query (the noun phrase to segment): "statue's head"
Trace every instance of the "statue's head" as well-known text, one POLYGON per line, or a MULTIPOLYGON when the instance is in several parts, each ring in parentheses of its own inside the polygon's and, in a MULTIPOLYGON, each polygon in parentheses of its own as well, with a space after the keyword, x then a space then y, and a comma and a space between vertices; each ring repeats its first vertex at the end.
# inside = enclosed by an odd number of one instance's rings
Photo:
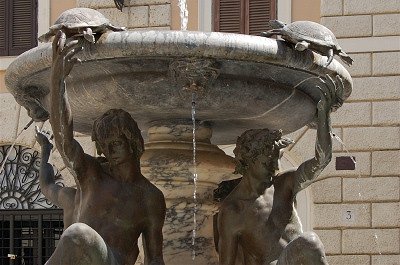
POLYGON ((287 147, 292 141, 282 137, 282 130, 255 129, 251 129, 244 132, 237 140, 236 146, 234 150, 236 167, 235 169, 235 173, 244 175, 250 165, 254 165, 258 161, 263 161, 261 162, 268 172, 274 173, 278 168, 278 163, 281 153, 281 149, 287 147))
POLYGON ((109 160, 109 145, 114 143, 114 145, 119 144, 121 149, 126 149, 139 161, 144 149, 144 142, 139 128, 136 122, 129 113, 121 109, 111 109, 95 120, 92 133, 92 139, 96 144, 96 148, 99 155, 104 154, 109 160))
POLYGON ((26 109, 29 117, 31 117, 34 121, 39 122, 44 122, 49 119, 49 113, 41 102, 44 99, 41 97, 39 98, 26 94, 22 95, 15 95, 15 97, 16 101, 26 109))

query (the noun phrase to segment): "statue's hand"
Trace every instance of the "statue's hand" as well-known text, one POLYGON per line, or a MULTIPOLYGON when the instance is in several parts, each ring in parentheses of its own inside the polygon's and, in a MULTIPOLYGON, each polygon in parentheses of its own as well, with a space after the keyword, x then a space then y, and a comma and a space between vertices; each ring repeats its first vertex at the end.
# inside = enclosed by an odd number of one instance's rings
POLYGON ((74 36, 66 40, 66 36, 64 32, 60 30, 55 36, 52 44, 53 54, 53 71, 60 75, 64 78, 68 76, 72 69, 74 64, 77 62, 81 62, 79 58, 74 57, 77 53, 83 50, 82 41, 77 40, 74 36))
POLYGON ((276 147, 280 149, 281 149, 285 148, 291 144, 295 143, 294 141, 288 138, 282 137, 280 140, 275 142, 276 147))
POLYGON ((320 79, 323 84, 322 86, 317 86, 319 89, 321 94, 321 98, 317 105, 318 111, 322 111, 329 114, 330 111, 334 111, 340 107, 343 103, 343 93, 344 87, 343 82, 340 76, 336 76, 336 82, 327 74, 324 79, 320 78, 320 79))
POLYGON ((51 142, 52 137, 50 133, 50 132, 42 130, 39 129, 38 126, 35 126, 35 130, 36 134, 35 136, 38 143, 43 147, 45 146, 49 146, 51 149, 53 146, 51 142))

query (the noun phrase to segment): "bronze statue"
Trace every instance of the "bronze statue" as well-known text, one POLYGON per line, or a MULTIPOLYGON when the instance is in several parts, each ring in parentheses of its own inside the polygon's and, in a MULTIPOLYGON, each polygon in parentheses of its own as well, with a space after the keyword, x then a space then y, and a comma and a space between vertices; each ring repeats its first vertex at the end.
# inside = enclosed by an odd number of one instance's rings
POLYGON ((330 119, 331 108, 335 108, 342 103, 343 85, 341 79, 337 77, 336 82, 327 76, 321 89, 321 99, 317 105, 317 137, 315 151, 315 157, 301 164, 297 170, 291 170, 277 174, 279 157, 281 149, 289 145, 291 141, 281 137, 281 131, 270 131, 266 129, 248 130, 239 137, 234 152, 237 165, 236 171, 244 176, 242 180, 234 190, 226 197, 221 206, 218 218, 218 250, 221 265, 237 265, 241 264, 252 265, 328 265, 325 255, 323 246, 317 235, 312 232, 303 233, 294 205, 296 194, 314 182, 318 176, 331 160, 332 154, 332 147, 330 119))
POLYGON ((79 59, 73 57, 81 50, 82 39, 78 40, 67 39, 64 32, 60 31, 56 34, 53 44, 53 60, 51 74, 51 111, 50 120, 54 135, 56 146, 63 157, 66 165, 71 167, 75 173, 78 190, 75 197, 74 213, 75 221, 64 232, 55 251, 46 264, 83 265, 121 265, 134 264, 139 254, 137 239, 142 234, 144 246, 145 263, 152 265, 163 265, 162 245, 163 241, 162 230, 166 208, 163 194, 140 173, 140 157, 144 149, 143 139, 136 123, 128 113, 119 109, 110 110, 94 122, 93 135, 99 153, 103 153, 108 163, 101 163, 95 158, 84 153, 83 149, 73 136, 73 123, 64 80, 69 74, 73 66, 79 59))
POLYGON ((68 187, 64 187, 56 183, 55 178, 54 170, 52 165, 48 163, 51 151, 53 146, 49 139, 50 137, 49 133, 40 130, 36 126, 36 141, 40 144, 41 148, 41 160, 39 176, 40 186, 41 191, 45 196, 49 200, 55 205, 63 209, 63 216, 64 230, 70 226, 75 220, 74 214, 75 204, 75 198, 77 190, 74 188, 68 187))

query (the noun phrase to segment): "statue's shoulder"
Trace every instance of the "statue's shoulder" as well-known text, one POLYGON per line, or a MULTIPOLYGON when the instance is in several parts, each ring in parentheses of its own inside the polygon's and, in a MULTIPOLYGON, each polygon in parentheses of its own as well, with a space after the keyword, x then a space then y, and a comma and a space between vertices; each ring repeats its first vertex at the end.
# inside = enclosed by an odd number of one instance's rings
POLYGON ((243 200, 235 196, 230 197, 228 196, 222 203, 220 209, 220 211, 222 211, 226 213, 238 213, 243 211, 243 210, 246 206, 246 200, 243 200))
POLYGON ((159 202, 159 201, 164 200, 164 196, 162 192, 157 186, 150 182, 147 178, 142 175, 141 174, 141 178, 139 178, 136 182, 135 180, 135 184, 143 190, 144 194, 146 194, 147 197, 148 195, 151 199, 159 202))
POLYGON ((274 178, 274 186, 276 187, 278 185, 292 181, 295 177, 296 173, 296 169, 294 168, 290 169, 288 169, 278 173, 274 178))

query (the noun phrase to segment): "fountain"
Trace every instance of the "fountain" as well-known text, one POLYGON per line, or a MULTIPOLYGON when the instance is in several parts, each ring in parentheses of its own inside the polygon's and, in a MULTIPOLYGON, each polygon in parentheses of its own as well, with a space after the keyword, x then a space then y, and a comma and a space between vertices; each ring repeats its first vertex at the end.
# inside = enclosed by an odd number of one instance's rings
MULTIPOLYGON (((213 200, 213 191, 221 181, 234 178, 233 174, 234 168, 233 159, 220 150, 217 145, 234 143, 237 137, 246 129, 259 128, 281 129, 285 135, 315 121, 316 104, 321 99, 317 86, 322 86, 320 76, 340 76, 344 85, 344 100, 350 95, 352 87, 351 77, 344 67, 335 60, 327 66, 327 58, 308 50, 300 52, 284 41, 254 36, 213 32, 209 33, 185 31, 146 31, 106 32, 94 43, 85 42, 83 51, 78 55, 82 62, 75 65, 67 81, 68 94, 74 118, 74 130, 90 135, 94 119, 111 108, 122 108, 131 114, 138 123, 146 140, 145 151, 141 159, 142 173, 163 192, 166 200, 167 211, 164 229, 164 259, 166 264, 218 264, 213 242, 212 223, 217 207, 213 200), (196 92, 196 116, 193 122, 190 116, 193 90, 196 92), (196 128, 196 156, 193 160, 193 123, 196 128), (196 185, 197 197, 193 202, 193 175, 198 177, 196 185), (196 232, 194 250, 196 257, 192 261, 192 230, 196 232), (196 223, 193 227, 193 208, 196 212, 196 223)), ((45 95, 49 93, 52 58, 51 44, 43 44, 18 56, 6 72, 6 84, 10 92, 17 98, 38 94, 45 95)), ((42 105, 49 109, 48 97, 42 96, 39 100, 42 105)))

